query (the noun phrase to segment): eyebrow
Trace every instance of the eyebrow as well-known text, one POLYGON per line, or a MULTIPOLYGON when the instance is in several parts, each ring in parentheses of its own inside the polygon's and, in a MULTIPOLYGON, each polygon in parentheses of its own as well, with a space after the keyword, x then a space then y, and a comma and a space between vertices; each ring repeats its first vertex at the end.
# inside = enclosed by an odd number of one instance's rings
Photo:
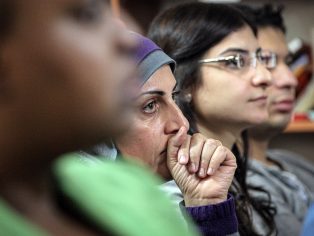
POLYGON ((248 54, 249 52, 249 51, 244 49, 238 48, 229 48, 225 50, 218 55, 223 55, 230 52, 245 54, 248 54))
MULTIPOLYGON (((245 49, 237 48, 229 48, 227 49, 221 53, 219 54, 221 55, 231 52, 239 53, 244 54, 249 54, 249 51, 245 49)), ((260 47, 256 49, 255 52, 256 54, 259 50, 260 51, 263 49, 260 47)))
MULTIPOLYGON (((137 98, 147 95, 152 95, 165 96, 166 93, 164 91, 160 90, 149 90, 151 91, 147 91, 142 93, 135 98, 135 99, 139 99, 137 98)), ((177 92, 175 91, 177 87, 177 83, 176 83, 172 91, 172 93, 173 93, 177 92)))
POLYGON ((150 90, 152 91, 147 91, 140 94, 139 96, 147 95, 147 94, 151 95, 156 94, 154 95, 164 96, 165 94, 165 92, 160 90, 150 90))
POLYGON ((136 100, 143 96, 148 95, 153 95, 164 96, 166 93, 164 91, 158 90, 150 90, 152 91, 147 91, 142 93, 136 97, 135 96, 135 100, 136 100))

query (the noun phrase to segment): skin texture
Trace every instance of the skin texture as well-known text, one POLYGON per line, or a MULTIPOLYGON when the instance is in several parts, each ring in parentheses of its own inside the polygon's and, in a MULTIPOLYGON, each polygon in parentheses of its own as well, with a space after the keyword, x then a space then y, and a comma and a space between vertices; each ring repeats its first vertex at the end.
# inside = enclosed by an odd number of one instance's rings
POLYGON ((31 0, 27 1, 14 1, 14 24, 9 34, 0 41, 1 80, 0 111, 0 149, 2 154, 0 158, 0 194, 9 204, 30 221, 54 235, 94 235, 91 231, 76 222, 56 207, 51 190, 51 180, 49 174, 52 160, 59 154, 79 149, 95 144, 99 141, 118 134, 128 125, 128 103, 130 96, 129 76, 133 73, 134 66, 126 52, 134 47, 135 43, 130 37, 112 18, 106 1, 90 0, 31 0))
POLYGON ((131 130, 120 138, 116 140, 117 145, 122 154, 129 156, 133 156, 139 160, 143 161, 156 173, 160 174, 163 178, 167 179, 171 178, 166 162, 166 147, 168 139, 174 134, 183 126, 188 130, 189 124, 175 103, 172 96, 176 83, 169 66, 164 66, 156 71, 146 83, 140 88, 140 94, 136 100, 136 105, 134 113, 134 118, 131 130), (150 91, 150 95, 146 93, 150 91), (162 92, 164 95, 160 96, 162 92))
POLYGON ((286 60, 289 55, 284 33, 280 30, 273 27, 265 27, 258 29, 258 41, 260 46, 267 50, 274 52, 277 56, 277 66, 270 71, 272 76, 273 84, 267 89, 268 97, 268 106, 269 118, 261 124, 253 128, 249 129, 251 152, 252 157, 268 165, 274 165, 266 157, 266 152, 271 138, 282 132, 290 121, 295 101, 295 93, 297 84, 297 80, 292 73, 286 63, 286 60))
POLYGON ((173 99, 176 82, 168 65, 166 65, 156 71, 142 87, 136 101, 134 112, 134 118, 132 128, 124 135, 116 140, 117 146, 124 156, 133 156, 128 158, 136 159, 141 163, 147 166, 154 172, 166 180, 174 179, 183 193, 186 206, 197 206, 217 203, 226 200, 228 191, 236 168, 236 161, 234 155, 217 140, 207 139, 202 134, 196 134, 192 136, 187 135, 188 125, 187 121, 173 99))
MULTIPOLYGON (((257 68, 250 67, 240 70, 235 70, 222 64, 203 64, 200 68, 200 72, 202 84, 192 92, 192 102, 195 110, 199 131, 209 137, 213 137, 222 140, 223 144, 230 148, 241 131, 248 127, 262 123, 268 118, 267 106, 267 96, 266 89, 271 82, 271 77, 269 71, 257 61, 257 68)), ((210 49, 205 53, 204 58, 215 58, 221 56, 228 56, 237 54, 233 52, 222 53, 226 50, 234 48, 253 53, 259 48, 257 41, 251 29, 246 26, 231 34, 215 46, 210 49)))

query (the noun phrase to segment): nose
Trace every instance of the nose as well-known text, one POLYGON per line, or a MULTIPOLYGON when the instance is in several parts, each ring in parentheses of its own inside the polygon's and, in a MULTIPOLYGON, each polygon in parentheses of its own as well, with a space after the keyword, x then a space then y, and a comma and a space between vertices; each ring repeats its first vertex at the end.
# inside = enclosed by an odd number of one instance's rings
POLYGON ((176 134, 183 125, 188 131, 189 127, 189 123, 178 106, 177 106, 175 102, 171 102, 170 108, 168 112, 167 113, 166 118, 165 133, 168 134, 176 134))
POLYGON ((257 87, 262 87, 265 89, 272 84, 272 76, 269 70, 263 65, 259 62, 257 62, 256 68, 256 72, 252 80, 253 85, 257 87))
POLYGON ((295 89, 297 86, 298 82, 296 78, 293 74, 289 67, 284 63, 282 63, 278 65, 272 73, 274 81, 273 82, 277 88, 284 88, 295 89))

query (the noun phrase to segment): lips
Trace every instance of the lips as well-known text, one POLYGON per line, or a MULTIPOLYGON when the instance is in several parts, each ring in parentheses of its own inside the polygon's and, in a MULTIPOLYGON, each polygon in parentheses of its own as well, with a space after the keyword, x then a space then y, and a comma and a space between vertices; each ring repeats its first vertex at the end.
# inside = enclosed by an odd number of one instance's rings
POLYGON ((252 102, 265 103, 267 102, 267 96, 265 95, 263 95, 261 96, 250 99, 249 98, 249 102, 252 102))
POLYGON ((277 101, 273 103, 273 106, 277 111, 282 112, 291 112, 293 110, 294 106, 294 100, 292 99, 282 99, 284 100, 277 101))

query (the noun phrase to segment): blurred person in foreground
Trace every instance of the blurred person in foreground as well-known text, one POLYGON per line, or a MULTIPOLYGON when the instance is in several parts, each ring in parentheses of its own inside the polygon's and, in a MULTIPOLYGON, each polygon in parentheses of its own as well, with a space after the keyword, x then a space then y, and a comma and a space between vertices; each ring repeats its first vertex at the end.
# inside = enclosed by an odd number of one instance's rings
POLYGON ((107 1, 89 0, 80 1, 68 0, 31 0, 27 1, 7 0, 0 0, 0 65, 1 83, 0 148, 1 152, 0 165, 0 235, 12 236, 19 235, 89 235, 195 235, 186 228, 166 197, 155 188, 159 181, 137 165, 130 163, 116 163, 108 162, 97 165, 85 165, 77 160, 77 155, 72 154, 56 159, 62 154, 89 147, 124 132, 129 124, 133 86, 128 77, 133 74, 134 66, 130 55, 135 46, 135 42, 112 18, 107 1))

